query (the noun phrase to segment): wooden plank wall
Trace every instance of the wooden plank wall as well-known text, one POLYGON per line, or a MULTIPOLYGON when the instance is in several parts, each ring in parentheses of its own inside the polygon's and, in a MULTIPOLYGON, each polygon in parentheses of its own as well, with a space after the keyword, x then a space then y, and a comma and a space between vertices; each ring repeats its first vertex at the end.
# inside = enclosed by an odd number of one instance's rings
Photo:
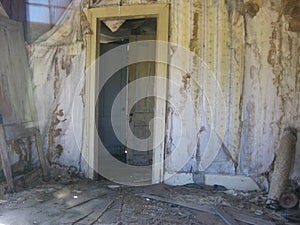
POLYGON ((3 125, 26 122, 36 122, 36 115, 32 91, 31 77, 26 52, 22 29, 22 25, 18 22, 4 18, 0 18, 0 38, 1 46, 0 75, 1 73, 0 82, 0 112, 3 116, 3 125))

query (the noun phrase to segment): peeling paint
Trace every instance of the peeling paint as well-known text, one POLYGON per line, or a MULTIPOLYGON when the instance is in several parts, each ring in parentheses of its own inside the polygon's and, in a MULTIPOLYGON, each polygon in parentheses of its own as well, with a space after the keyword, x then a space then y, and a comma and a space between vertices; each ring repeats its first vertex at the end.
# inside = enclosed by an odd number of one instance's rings
MULTIPOLYGON (((188 3, 189 9, 182 3, 175 2, 171 6, 171 28, 170 39, 181 46, 186 47, 187 42, 190 50, 196 54, 202 61, 202 66, 197 57, 191 59, 183 58, 178 59, 187 69, 188 73, 183 73, 182 78, 183 86, 181 92, 183 97, 185 94, 190 94, 193 101, 193 106, 194 112, 187 115, 183 114, 186 106, 186 101, 177 100, 183 108, 178 109, 182 117, 190 117, 195 122, 195 135, 198 140, 198 151, 191 157, 191 161, 180 172, 198 171, 199 162, 207 160, 202 155, 206 145, 211 130, 211 126, 218 126, 226 121, 226 124, 228 131, 223 141, 225 147, 228 151, 236 166, 239 153, 240 136, 241 128, 241 103, 242 95, 243 55, 244 47, 243 38, 244 33, 243 18, 239 13, 243 11, 243 4, 240 0, 234 3, 221 1, 205 1, 195 0, 188 3), (212 111, 209 104, 220 105, 220 99, 211 98, 216 102, 207 102, 207 96, 215 96, 215 91, 219 84, 223 91, 229 111, 225 113, 218 107, 212 111), (208 82, 206 76, 213 76, 216 75, 217 83, 208 82), (199 132, 203 127, 206 132, 199 132), (214 124, 210 123, 214 120, 214 124), (199 84, 204 87, 199 87, 199 84)), ((210 167, 211 171, 218 171, 216 163, 214 167, 210 167)), ((176 50, 172 52, 172 57, 176 57, 176 50)), ((226 162, 227 158, 225 154, 221 156, 226 162)), ((176 78, 170 72, 171 80, 176 78)), ((170 96, 172 99, 178 93, 174 92, 174 96, 170 96)), ((174 140, 171 135, 169 140, 174 140)), ((169 148, 166 152, 172 152, 169 148)), ((170 146, 174 147, 173 141, 170 146)), ((172 120, 173 124, 178 122, 172 120)))
MULTIPOLYGON (((171 59, 179 62, 186 71, 180 71, 170 68, 169 78, 180 83, 180 87, 168 89, 168 98, 176 101, 180 107, 175 109, 169 104, 167 109, 166 156, 172 153, 177 145, 178 139, 183 138, 186 142, 187 149, 194 140, 197 145, 197 151, 192 155, 190 160, 179 172, 238 174, 251 176, 266 187, 279 138, 284 127, 290 125, 300 129, 299 113, 300 71, 300 42, 298 33, 288 31, 289 21, 282 13, 283 6, 279 0, 266 1, 260 0, 249 0, 245 6, 242 0, 224 0, 220 1, 210 0, 193 0, 189 1, 161 0, 156 3, 170 3, 170 41, 195 53, 197 58, 180 57, 177 47, 172 46, 171 59), (200 163, 205 160, 203 153, 212 131, 212 127, 221 126, 226 130, 225 136, 216 138, 222 144, 220 149, 212 149, 211 152, 217 152, 215 159, 204 171, 200 171, 200 163), (225 113, 220 106, 220 99, 213 98, 212 102, 207 101, 206 96, 215 96, 216 88, 220 88, 224 96, 226 108, 225 113), (181 122, 189 124, 190 130, 181 136, 179 131, 181 122), (207 76, 216 76, 216 82, 208 82, 207 76), (191 95, 192 103, 187 103, 187 94, 191 95), (203 67, 197 56, 205 63, 203 67), (210 104, 217 107, 212 111, 210 104), (245 7, 247 12, 252 16, 245 15, 245 7), (197 83, 202 84, 202 88, 197 83)), ((51 50, 47 50, 46 56, 54 61, 40 79, 40 71, 34 71, 37 99, 43 92, 43 86, 50 97, 45 115, 49 115, 42 129, 47 143, 48 157, 54 159, 53 164, 81 166, 81 152, 84 139, 82 126, 84 122, 83 111, 85 104, 85 84, 76 89, 80 79, 78 74, 84 76, 83 66, 85 59, 85 53, 81 52, 72 57, 60 51, 63 47, 54 46, 51 50), (70 109, 75 105, 76 123, 72 124, 74 111, 70 109)), ((122 4, 151 4, 157 1, 139 0, 124 0, 122 4)), ((172 173, 176 165, 176 160, 165 167, 166 171, 172 173)), ((81 26, 82 30, 88 30, 85 17, 81 26)), ((300 176, 295 167, 294 176, 300 176)), ((37 106, 43 106, 42 101, 38 101, 37 106)), ((37 55, 33 64, 39 62, 37 55)))
MULTIPOLYGON (((243 114, 244 119, 242 136, 241 163, 241 170, 245 173, 256 176, 260 181, 259 176, 262 176, 269 180, 269 175, 272 170, 272 163, 274 160, 274 153, 278 146, 280 137, 285 127, 292 126, 299 126, 299 96, 296 90, 298 76, 297 71, 299 67, 299 37, 293 33, 288 31, 288 21, 282 13, 284 11, 281 1, 265 1, 257 14, 254 18, 246 17, 246 27, 247 31, 246 44, 245 88, 243 114), (263 21, 260 26, 259 21, 263 21), (247 156, 247 160, 243 159, 247 156)), ((292 177, 299 177, 300 174, 294 170, 292 177)), ((296 157, 296 162, 300 158, 296 157)), ((296 151, 300 151, 299 147, 296 151)))
POLYGON ((53 158, 58 158, 62 155, 61 154, 62 149, 60 149, 54 148, 55 142, 55 138, 60 136, 62 131, 62 129, 57 127, 59 126, 60 122, 62 121, 58 118, 61 117, 64 115, 63 110, 58 110, 59 105, 57 105, 54 110, 52 114, 52 118, 48 134, 48 147, 47 158, 51 163, 53 158))
POLYGON ((194 9, 193 18, 193 26, 192 37, 190 41, 189 49, 194 52, 199 56, 200 56, 200 51, 199 44, 201 40, 199 38, 200 23, 201 17, 200 19, 200 14, 202 7, 201 1, 197 1, 195 0, 193 3, 193 11, 194 9))
POLYGON ((186 90, 190 83, 191 75, 188 73, 186 73, 182 78, 183 86, 184 84, 184 89, 186 90))
POLYGON ((258 13, 259 9, 259 5, 253 1, 249 1, 245 3, 245 9, 248 14, 252 17, 253 17, 258 13))
POLYGON ((244 5, 243 0, 225 0, 224 2, 229 15, 229 19, 235 12, 239 12, 238 13, 243 15, 245 10, 244 7, 244 5))
POLYGON ((62 60, 61 66, 62 70, 65 70, 66 72, 66 76, 69 76, 71 74, 72 64, 72 56, 68 55, 67 55, 63 57, 62 60))
POLYGON ((60 75, 58 67, 58 58, 53 59, 55 60, 54 63, 55 70, 54 71, 54 81, 53 86, 54 94, 53 92, 54 97, 54 101, 56 100, 59 93, 60 87, 60 81, 59 79, 60 75))

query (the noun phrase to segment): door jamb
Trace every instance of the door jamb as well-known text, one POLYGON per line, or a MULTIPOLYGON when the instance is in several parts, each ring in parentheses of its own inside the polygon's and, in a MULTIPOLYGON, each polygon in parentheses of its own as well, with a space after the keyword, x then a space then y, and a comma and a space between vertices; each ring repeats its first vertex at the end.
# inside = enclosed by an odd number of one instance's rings
MULTIPOLYGON (((169 4, 152 4, 150 5, 141 5, 119 6, 95 8, 86 9, 86 14, 92 30, 93 34, 87 37, 87 49, 86 68, 91 68, 85 72, 87 72, 86 77, 86 92, 85 121, 85 130, 86 146, 84 150, 85 166, 85 173, 88 178, 94 179, 95 175, 94 171, 97 170, 98 164, 98 158, 96 149, 98 138, 95 117, 96 96, 97 90, 96 84, 98 79, 96 75, 96 70, 95 66, 92 66, 97 57, 96 48, 99 37, 97 37, 97 23, 99 20, 112 19, 128 19, 151 18, 157 18, 157 36, 156 40, 161 41, 168 42, 169 7, 169 4)), ((152 183, 159 183, 163 181, 164 169, 164 153, 165 143, 162 141, 153 151, 152 176, 152 183)), ((154 123, 153 136, 153 142, 157 144, 156 140, 164 140, 165 132, 164 124, 158 123, 154 123)), ((166 105, 165 101, 156 101, 154 116, 166 119, 166 105)), ((167 62, 168 52, 167 44, 165 47, 160 46, 156 48, 156 60, 160 62, 167 62)), ((156 63, 156 75, 167 79, 167 64, 163 63, 156 63)), ((158 83, 155 88, 155 92, 160 96, 164 96, 166 100, 167 81, 158 83)))

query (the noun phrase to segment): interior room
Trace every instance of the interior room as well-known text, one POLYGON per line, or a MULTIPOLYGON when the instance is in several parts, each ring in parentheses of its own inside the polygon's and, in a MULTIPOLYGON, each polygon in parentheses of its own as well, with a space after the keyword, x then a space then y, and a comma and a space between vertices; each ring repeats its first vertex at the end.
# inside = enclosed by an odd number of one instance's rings
POLYGON ((300 223, 300 11, 300 1, 295 0, 35 0, 0 0, 0 81, 0 225, 59 224, 211 224, 243 225, 280 224, 296 225, 300 223))

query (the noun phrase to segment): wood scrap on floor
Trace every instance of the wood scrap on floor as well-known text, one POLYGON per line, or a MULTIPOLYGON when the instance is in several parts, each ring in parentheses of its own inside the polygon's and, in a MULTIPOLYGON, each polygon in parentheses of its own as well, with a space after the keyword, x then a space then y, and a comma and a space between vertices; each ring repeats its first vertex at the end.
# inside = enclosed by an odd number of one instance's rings
POLYGON ((64 215, 59 218, 54 218, 52 224, 77 224, 77 225, 81 224, 83 225, 94 224, 109 207, 113 202, 113 200, 105 199, 97 199, 97 198, 87 202, 79 205, 71 209, 67 209, 67 211, 65 211, 64 215))
POLYGON ((230 215, 221 208, 223 207, 212 206, 212 207, 217 215, 221 217, 224 222, 228 225, 239 225, 235 219, 235 218, 230 215))
POLYGON ((211 207, 197 204, 184 202, 179 202, 178 200, 167 198, 156 196, 154 195, 142 194, 141 197, 146 198, 158 201, 166 202, 172 204, 173 204, 184 207, 192 209, 199 210, 204 212, 211 213, 215 214, 211 207))
POLYGON ((272 222, 250 216, 244 213, 240 210, 236 214, 236 209, 233 210, 228 207, 225 209, 228 210, 233 217, 232 219, 230 216, 227 212, 218 207, 213 206, 209 205, 203 205, 195 203, 178 201, 178 200, 170 198, 166 198, 152 195, 144 194, 139 196, 146 198, 148 198, 154 200, 165 202, 188 208, 205 212, 213 214, 216 214, 220 216, 226 224, 231 225, 237 224, 237 223, 234 219, 254 225, 258 225, 262 224, 267 225, 276 225, 272 222))
MULTIPOLYGON (((75 207, 77 207, 90 201, 94 200, 97 197, 89 195, 84 196, 80 196, 80 198, 74 198, 75 197, 79 197, 76 195, 73 197, 70 198, 73 198, 66 202, 66 203, 68 206, 67 210, 68 209, 71 209, 75 207)), ((99 197, 103 197, 107 195, 105 194, 101 195, 103 196, 97 196, 99 197)))
POLYGON ((226 211, 232 215, 239 221, 244 222, 248 224, 255 225, 262 225, 260 224, 267 225, 275 225, 275 223, 271 221, 268 221, 264 219, 260 219, 258 216, 254 217, 254 216, 244 212, 238 209, 234 208, 228 208, 230 207, 226 208, 226 211))
POLYGON ((109 201, 108 199, 108 203, 102 208, 103 207, 96 207, 96 209, 90 214, 81 220, 74 223, 72 224, 83 225, 88 225, 95 224, 99 219, 111 206, 114 202, 114 200, 109 201))
POLYGON ((255 192, 230 195, 221 191, 199 189, 184 187, 173 187, 162 184, 142 187, 135 187, 121 186, 111 189, 112 183, 106 181, 94 182, 79 178, 65 184, 54 182, 41 184, 35 188, 10 195, 0 199, 0 222, 4 224, 20 224, 24 225, 41 224, 45 225, 49 224, 73 224, 77 225, 94 224, 96 225, 105 224, 175 224, 179 225, 184 224, 215 225, 227 224, 234 225, 238 224, 243 225, 262 225, 285 224, 296 221, 298 217, 291 213, 287 214, 260 207, 265 203, 251 203, 250 199, 264 194, 255 192), (284 215, 289 219, 284 219, 284 215))

